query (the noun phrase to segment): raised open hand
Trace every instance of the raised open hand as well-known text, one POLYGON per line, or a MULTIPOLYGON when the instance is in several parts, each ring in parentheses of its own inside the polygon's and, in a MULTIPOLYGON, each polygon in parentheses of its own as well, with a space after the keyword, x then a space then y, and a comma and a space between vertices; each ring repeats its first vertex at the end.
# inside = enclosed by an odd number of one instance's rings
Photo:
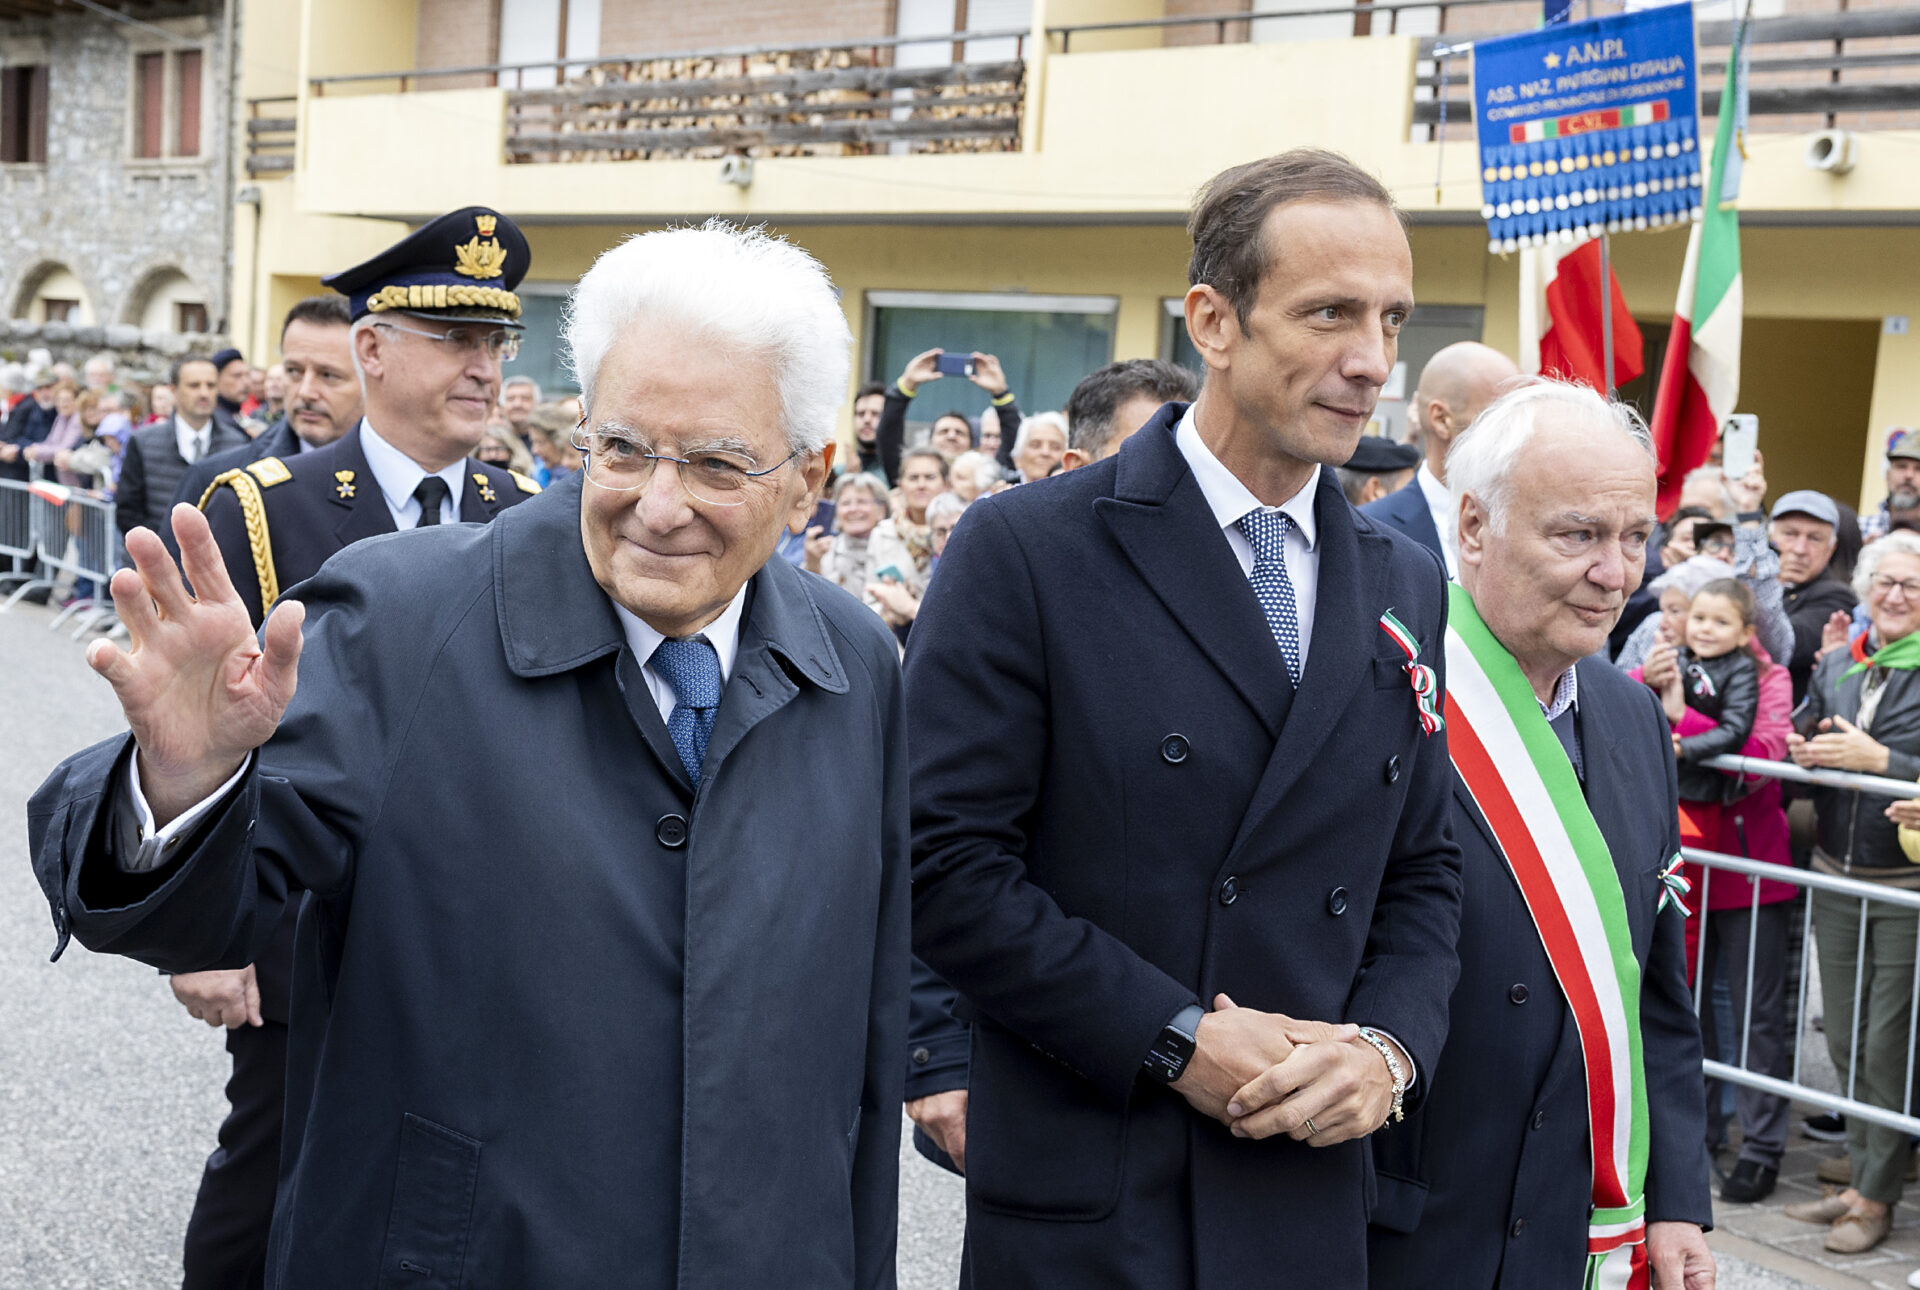
POLYGON ((135 568, 117 572, 110 583, 114 602, 131 635, 130 652, 99 639, 88 648, 87 662, 113 685, 138 746, 141 785, 157 825, 163 825, 209 795, 234 774, 249 752, 271 737, 294 693, 305 608, 296 602, 283 602, 267 621, 264 651, 256 640, 247 609, 236 594, 206 520, 195 508, 181 503, 171 515, 186 577, 200 594, 191 594, 158 535, 142 527, 130 531, 125 542, 135 568))

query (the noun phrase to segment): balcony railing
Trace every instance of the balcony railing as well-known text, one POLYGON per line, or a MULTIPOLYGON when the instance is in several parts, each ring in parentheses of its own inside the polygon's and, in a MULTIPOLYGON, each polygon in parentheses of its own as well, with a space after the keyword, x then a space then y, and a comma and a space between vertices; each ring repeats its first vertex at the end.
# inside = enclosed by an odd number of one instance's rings
POLYGON ((973 152, 1018 150, 1025 88, 1024 46, 1030 32, 1024 29, 874 39, 807 46, 750 46, 715 50, 420 70, 315 79, 312 90, 394 81, 403 94, 425 82, 508 87, 505 150, 510 163, 527 163, 727 156, 840 156, 887 152, 973 152), (895 55, 902 46, 950 46, 953 61, 901 67, 895 55), (1014 57, 966 61, 982 45, 1010 46, 1014 57))
POLYGON ((246 165, 249 176, 256 179, 265 176, 291 173, 295 167, 295 148, 297 136, 296 98, 292 96, 247 99, 246 132, 246 165))

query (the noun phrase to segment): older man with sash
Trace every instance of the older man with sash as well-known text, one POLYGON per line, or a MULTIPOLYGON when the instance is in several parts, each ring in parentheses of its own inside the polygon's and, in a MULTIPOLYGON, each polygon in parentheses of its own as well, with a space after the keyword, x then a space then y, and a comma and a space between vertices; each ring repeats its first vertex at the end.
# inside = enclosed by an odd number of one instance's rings
POLYGON ((1639 580, 1654 520, 1655 468, 1647 433, 1631 413, 1583 387, 1540 381, 1496 400, 1450 453, 1447 465, 1458 525, 1460 583, 1451 589, 1444 713, 1454 769, 1453 834, 1463 851, 1465 897, 1449 1032, 1424 1105, 1405 1122, 1373 1136, 1380 1187, 1369 1240, 1373 1290, 1442 1286, 1455 1290, 1624 1287, 1709 1290, 1715 1269, 1703 1236, 1711 1218, 1698 1029, 1685 981, 1676 783, 1668 725, 1653 694, 1595 656, 1639 580))

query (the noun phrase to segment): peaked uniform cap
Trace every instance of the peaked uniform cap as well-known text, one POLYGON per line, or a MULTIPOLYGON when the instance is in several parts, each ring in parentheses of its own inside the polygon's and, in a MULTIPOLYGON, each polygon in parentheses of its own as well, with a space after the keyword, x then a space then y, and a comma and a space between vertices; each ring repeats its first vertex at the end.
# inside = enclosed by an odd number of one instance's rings
POLYGON ((322 284, 347 296, 354 321, 370 314, 401 313, 453 322, 485 322, 520 328, 521 301, 514 291, 530 267, 530 250, 524 235, 510 219, 488 208, 475 205, 438 217, 364 263, 323 278, 322 284))

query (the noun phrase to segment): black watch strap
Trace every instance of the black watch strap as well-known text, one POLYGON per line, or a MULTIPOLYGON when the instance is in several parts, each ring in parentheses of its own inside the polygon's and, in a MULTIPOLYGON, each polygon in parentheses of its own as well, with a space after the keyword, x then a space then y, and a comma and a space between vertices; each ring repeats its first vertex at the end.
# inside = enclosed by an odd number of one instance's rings
POLYGON ((1180 1078, 1194 1053, 1198 1026, 1206 1010, 1196 1002, 1185 1007, 1165 1025, 1143 1062, 1143 1067, 1148 1074, 1163 1083, 1171 1084, 1180 1078))

